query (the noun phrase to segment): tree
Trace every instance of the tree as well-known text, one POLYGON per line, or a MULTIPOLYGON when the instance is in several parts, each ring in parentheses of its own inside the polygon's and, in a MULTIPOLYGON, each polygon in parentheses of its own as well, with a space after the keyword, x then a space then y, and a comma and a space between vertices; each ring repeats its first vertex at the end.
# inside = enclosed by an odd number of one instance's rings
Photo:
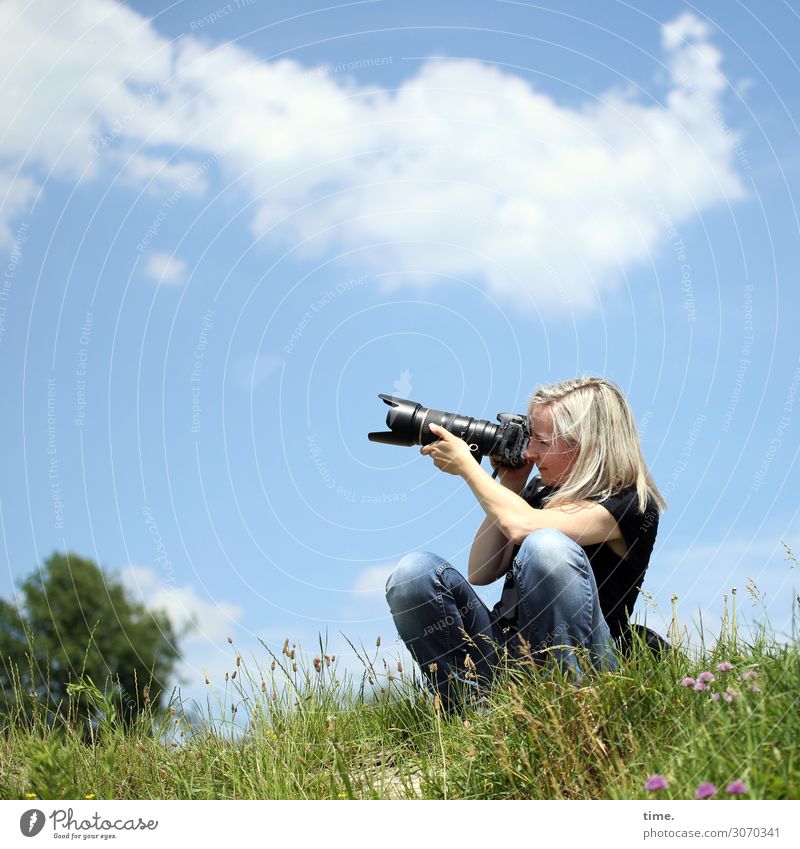
MULTIPOLYGON (((22 583, 18 607, 0 599, 0 685, 5 706, 29 716, 34 703, 46 705, 50 713, 67 717, 67 685, 88 677, 112 700, 120 719, 130 721, 148 704, 158 707, 174 667, 180 656, 176 635, 165 613, 150 610, 130 597, 118 579, 106 573, 92 561, 73 554, 54 552, 44 565, 22 583)), ((85 704, 78 710, 78 714, 90 712, 85 704)))

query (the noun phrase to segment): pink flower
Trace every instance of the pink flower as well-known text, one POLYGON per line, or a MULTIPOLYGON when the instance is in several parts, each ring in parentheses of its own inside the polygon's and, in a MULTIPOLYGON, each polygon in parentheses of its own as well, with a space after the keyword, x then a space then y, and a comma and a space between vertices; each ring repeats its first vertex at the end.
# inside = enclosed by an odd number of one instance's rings
POLYGON ((729 661, 724 661, 719 663, 716 667, 717 671, 721 672, 725 672, 729 671, 733 669, 733 664, 729 661))
POLYGON ((748 670, 740 675, 739 678, 742 681, 748 681, 753 680, 758 677, 758 672, 755 670, 748 670))
POLYGON ((700 692, 705 691, 709 689, 707 684, 700 680, 698 680, 694 685, 693 689, 700 692))
POLYGON ((680 681, 680 686, 687 687, 692 687, 695 683, 695 679, 687 676, 680 681))
POLYGON ((761 688, 756 684, 750 684, 748 687, 749 690, 755 693, 757 693, 761 692, 761 688))
POLYGON ((737 696, 737 695, 733 690, 729 689, 723 693, 723 697, 728 704, 732 703, 737 696))
POLYGON ((704 782, 698 786, 695 792, 695 797, 698 799, 706 799, 716 795, 717 789, 715 785, 709 782, 704 782))
POLYGON ((735 795, 739 796, 748 794, 748 790, 743 780, 739 779, 729 784, 726 789, 726 793, 730 795, 735 795))
POLYGON ((712 701, 719 702, 721 697, 719 693, 713 693, 711 696, 712 701))
POLYGON ((654 774, 649 776, 644 786, 644 789, 650 791, 656 791, 666 789, 668 785, 667 781, 661 774, 654 774))
POLYGON ((709 671, 702 671, 698 676, 697 680, 700 682, 707 683, 714 682, 716 679, 714 675, 709 671))

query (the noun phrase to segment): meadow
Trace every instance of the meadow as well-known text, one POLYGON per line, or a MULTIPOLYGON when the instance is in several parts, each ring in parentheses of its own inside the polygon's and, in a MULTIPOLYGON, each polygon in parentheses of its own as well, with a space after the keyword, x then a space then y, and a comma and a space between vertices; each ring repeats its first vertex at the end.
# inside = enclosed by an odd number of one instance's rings
POLYGON ((672 648, 657 655, 638 638, 617 671, 587 674, 578 685, 564 679, 551 668, 528 659, 503 664, 489 696, 480 707, 449 716, 421 684, 418 670, 385 663, 376 669, 378 650, 355 649, 364 666, 362 677, 340 672, 340 660, 326 654, 324 645, 307 663, 288 642, 277 656, 264 647, 265 663, 247 665, 231 641, 231 669, 204 707, 183 705, 174 693, 166 712, 146 703, 133 724, 119 723, 114 706, 92 682, 83 680, 70 688, 70 698, 81 697, 94 707, 94 722, 75 723, 67 704, 57 717, 34 703, 24 715, 18 702, 6 704, 0 729, 0 797, 7 799, 476 799, 796 799, 800 794, 800 655, 794 614, 800 611, 800 597, 793 600, 792 637, 777 637, 764 622, 745 635, 734 611, 724 615, 715 635, 703 630, 694 649, 673 618, 672 648))

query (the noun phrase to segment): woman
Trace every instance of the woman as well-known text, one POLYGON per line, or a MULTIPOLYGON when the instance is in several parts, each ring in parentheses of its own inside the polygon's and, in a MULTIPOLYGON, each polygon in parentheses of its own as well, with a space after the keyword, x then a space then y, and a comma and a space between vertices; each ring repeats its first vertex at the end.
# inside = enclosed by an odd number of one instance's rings
POLYGON ((439 440, 420 449, 441 471, 463 477, 486 513, 469 553, 468 578, 441 557, 427 551, 404 555, 386 583, 386 595, 399 634, 447 709, 455 709, 464 686, 475 694, 489 684, 502 646, 513 656, 528 649, 538 658, 551 653, 565 672, 581 677, 574 647, 583 647, 596 668, 616 668, 614 642, 623 636, 652 552, 660 515, 666 506, 644 462, 633 417, 622 392, 609 380, 584 377, 537 389, 529 403, 532 436, 524 454, 525 464, 517 469, 499 466, 499 484, 474 459, 465 442, 437 425, 430 425, 439 440), (490 612, 470 585, 487 585, 505 576, 502 598, 490 612), (539 472, 528 482, 534 464, 539 472))

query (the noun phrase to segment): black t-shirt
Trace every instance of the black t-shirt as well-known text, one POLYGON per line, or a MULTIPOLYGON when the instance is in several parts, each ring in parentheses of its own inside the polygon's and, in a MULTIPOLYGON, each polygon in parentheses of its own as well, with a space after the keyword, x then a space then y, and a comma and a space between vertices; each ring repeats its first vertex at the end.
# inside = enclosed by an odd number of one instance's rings
MULTIPOLYGON (((583 546, 592 567, 597 585, 600 605, 613 637, 617 640, 626 628, 626 620, 631 614, 649 562, 657 532, 659 516, 657 506, 652 496, 648 496, 647 507, 644 513, 639 511, 637 488, 629 485, 603 500, 594 497, 587 500, 594 500, 609 511, 616 520, 628 549, 626 556, 623 560, 605 543, 583 546)), ((544 499, 555 491, 556 487, 544 486, 538 474, 530 481, 521 494, 522 498, 534 508, 541 508, 544 499)), ((519 546, 515 547, 512 555, 516 556, 519 546)))

